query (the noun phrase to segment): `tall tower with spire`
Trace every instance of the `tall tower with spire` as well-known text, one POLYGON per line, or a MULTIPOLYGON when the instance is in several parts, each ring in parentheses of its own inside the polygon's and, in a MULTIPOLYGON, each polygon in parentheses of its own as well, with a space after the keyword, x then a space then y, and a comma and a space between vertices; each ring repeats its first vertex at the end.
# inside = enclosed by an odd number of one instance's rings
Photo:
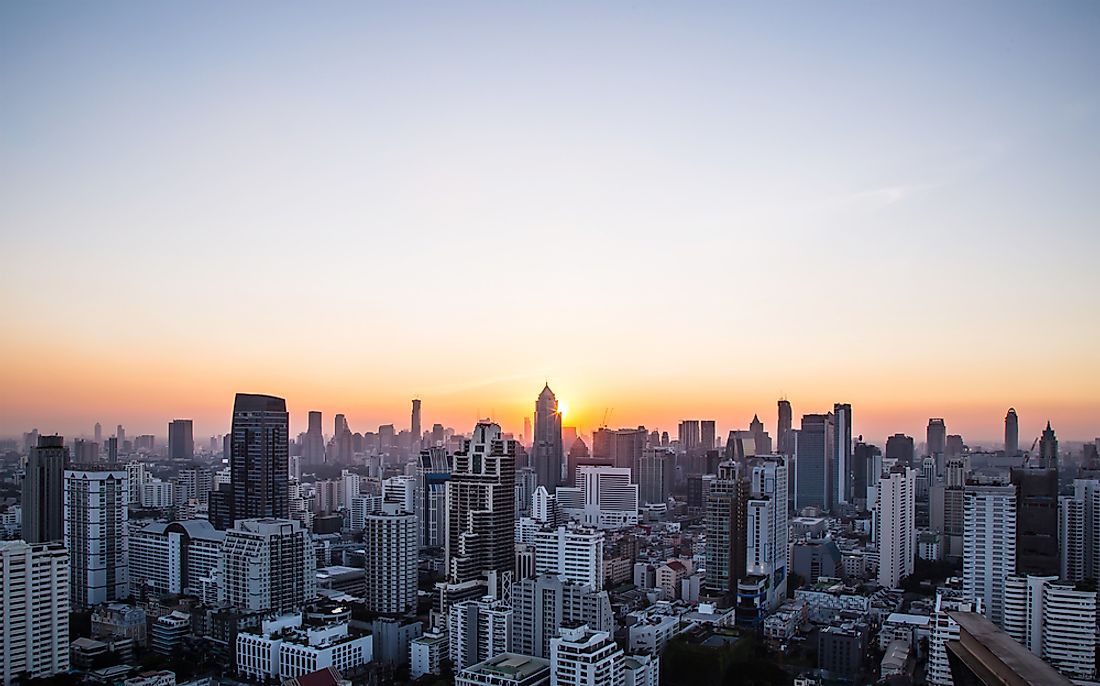
POLYGON ((539 395, 535 407, 535 416, 532 464, 535 468, 538 485, 544 486, 548 492, 553 492, 562 482, 562 468, 564 459, 562 441, 561 418, 556 397, 547 383, 539 395))
POLYGON ((1058 465, 1058 442, 1054 431, 1051 426, 1049 419, 1046 427, 1043 431, 1040 440, 1040 462, 1042 467, 1047 467, 1057 469, 1058 465))

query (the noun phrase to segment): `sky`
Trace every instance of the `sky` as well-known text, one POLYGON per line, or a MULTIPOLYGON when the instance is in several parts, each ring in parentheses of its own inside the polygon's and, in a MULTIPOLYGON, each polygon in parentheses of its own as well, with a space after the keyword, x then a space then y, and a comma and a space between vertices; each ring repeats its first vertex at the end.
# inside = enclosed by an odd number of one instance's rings
POLYGON ((1100 3, 787 3, 730 7, 725 3, 200 3, 10 2, 0 4, 0 435, 30 430, 90 435, 93 422, 161 435, 172 417, 193 417, 197 437, 225 432, 235 391, 286 396, 294 432, 304 430, 307 409, 346 413, 353 430, 407 424, 410 398, 423 398, 425 420, 466 430, 485 415, 518 432, 545 380, 570 407, 565 423, 674 429, 683 417, 715 418, 721 431, 745 427, 756 412, 774 432, 776 398, 788 397, 797 416, 852 402, 855 432, 876 440, 900 430, 923 438, 927 417, 946 417, 949 432, 977 441, 997 440, 1009 405, 1020 411, 1022 445, 1050 419, 1063 440, 1100 436, 1100 3))

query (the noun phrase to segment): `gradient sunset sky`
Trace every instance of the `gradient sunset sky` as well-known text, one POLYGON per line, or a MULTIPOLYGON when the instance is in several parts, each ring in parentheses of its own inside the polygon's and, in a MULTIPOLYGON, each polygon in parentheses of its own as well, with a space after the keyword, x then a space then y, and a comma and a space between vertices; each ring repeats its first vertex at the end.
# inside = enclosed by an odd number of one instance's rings
POLYGON ((716 418, 721 432, 746 426, 756 411, 774 433, 776 398, 789 397, 796 416, 852 402, 856 431, 876 441, 898 430, 923 438, 928 416, 939 416, 971 442, 999 440, 1007 407, 1018 408, 1025 448, 1049 417, 1062 439, 1093 439, 1100 425, 1100 2, 794 3, 733 10, 718 3, 173 3, 7 2, 0 5, 0 248, 4 261, 0 306, 0 435, 30 430, 90 435, 93 422, 161 435, 172 417, 194 417, 196 439, 225 431, 236 390, 286 396, 295 432, 305 429, 305 411, 345 412, 354 431, 408 424, 408 399, 423 398, 425 426, 438 421, 464 431, 486 414, 517 433, 545 379, 572 408, 566 422, 590 431, 613 406, 612 424, 670 430, 684 417, 716 418))

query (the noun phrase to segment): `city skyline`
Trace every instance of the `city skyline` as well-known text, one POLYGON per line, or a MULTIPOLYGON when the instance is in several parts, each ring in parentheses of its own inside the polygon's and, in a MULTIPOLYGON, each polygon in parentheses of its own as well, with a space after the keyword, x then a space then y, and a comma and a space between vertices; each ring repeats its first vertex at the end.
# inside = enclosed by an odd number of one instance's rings
POLYGON ((407 399, 419 395, 437 419, 458 427, 489 414, 513 428, 530 409, 530 390, 550 378, 586 426, 598 426, 605 407, 616 407, 614 424, 674 427, 682 412, 745 424, 784 394, 802 415, 853 402, 858 433, 916 432, 931 415, 980 440, 1000 436, 996 418, 1012 405, 1022 412, 1021 442, 1049 417, 1067 438, 1089 439, 1100 411, 1097 300, 1100 290, 1096 144, 1100 137, 1096 4, 944 6, 945 14, 890 4, 847 11, 808 3, 785 8, 533 7, 335 7, 324 13, 286 5, 260 15, 239 7, 5 4, 0 10, 0 81, 10 96, 0 115, 0 246, 10 259, 0 302, 5 318, 0 377, 0 434, 52 427, 65 433, 111 416, 149 430, 182 411, 207 429, 236 391, 270 392, 288 399, 295 418, 310 409, 345 412, 359 427, 408 418, 407 399), (487 314, 496 326, 466 323, 487 314))

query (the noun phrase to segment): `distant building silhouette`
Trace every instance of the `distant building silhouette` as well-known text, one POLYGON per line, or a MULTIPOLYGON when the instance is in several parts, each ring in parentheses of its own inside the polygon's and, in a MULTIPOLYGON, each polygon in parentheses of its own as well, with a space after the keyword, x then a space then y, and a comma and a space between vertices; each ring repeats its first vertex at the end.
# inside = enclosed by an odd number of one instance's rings
POLYGON ((562 472, 564 459, 561 420, 556 397, 547 384, 541 392, 536 402, 532 464, 535 468, 539 485, 545 486, 549 492, 553 492, 562 482, 562 472))
POLYGON ((914 466, 915 454, 914 438, 901 433, 897 433, 887 439, 885 449, 884 458, 889 461, 893 461, 906 466, 914 466))
POLYGON ((930 418, 928 424, 926 432, 926 455, 934 458, 936 463, 936 472, 938 476, 943 474, 944 455, 946 447, 946 428, 944 418, 930 418))
POLYGON ((1040 452, 1040 466, 1058 469, 1058 441, 1049 421, 1043 431, 1039 442, 1040 452))
POLYGON ((1007 455, 1014 455, 1019 453, 1019 444, 1018 440, 1019 434, 1018 416, 1014 408, 1009 408, 1005 418, 1005 427, 1004 450, 1007 455))
POLYGON ((302 455, 304 463, 308 465, 317 465, 325 462, 325 445, 322 424, 322 413, 318 411, 309 411, 308 416, 308 429, 304 436, 304 442, 302 448, 302 455))
POLYGON ((182 459, 191 460, 194 456, 193 423, 191 419, 178 419, 170 422, 168 426, 168 458, 173 459, 182 459))
POLYGON ((786 455, 794 455, 794 449, 790 435, 792 428, 792 410, 790 401, 782 399, 777 402, 778 408, 778 416, 776 432, 777 442, 777 452, 786 455))
POLYGON ((413 446, 415 450, 419 450, 423 438, 422 434, 421 415, 421 401, 413 398, 412 403, 410 431, 413 442, 413 446))

